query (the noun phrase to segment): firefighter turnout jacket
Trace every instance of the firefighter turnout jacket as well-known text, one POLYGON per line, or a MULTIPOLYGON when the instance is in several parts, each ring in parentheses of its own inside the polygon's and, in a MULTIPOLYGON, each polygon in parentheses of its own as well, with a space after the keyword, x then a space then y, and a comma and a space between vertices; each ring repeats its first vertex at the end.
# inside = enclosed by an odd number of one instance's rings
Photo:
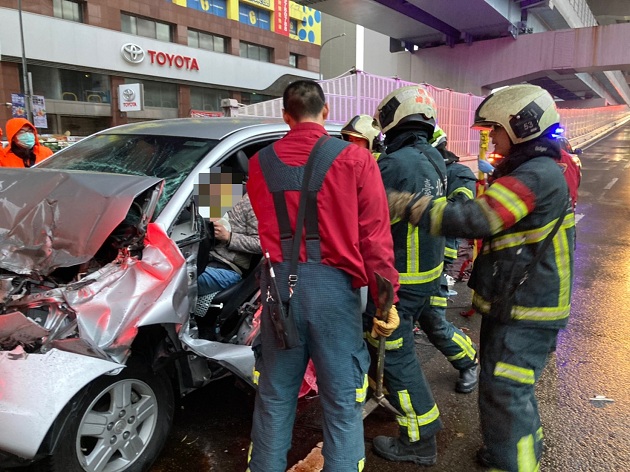
MULTIPOLYGON (((428 143, 425 131, 405 131, 395 138, 388 144, 386 152, 380 155, 378 163, 386 190, 405 191, 435 197, 445 202, 446 186, 446 167, 442 155, 428 143)), ((395 253, 395 265, 400 275, 400 284, 412 289, 419 295, 432 295, 438 290, 443 267, 445 243, 443 237, 432 235, 424 228, 411 225, 407 220, 397 218, 390 221, 395 253)))
POLYGON ((572 283, 575 222, 568 194, 567 184, 556 160, 545 156, 536 156, 525 161, 494 181, 484 194, 473 200, 458 202, 434 201, 429 212, 431 233, 473 238, 484 238, 481 251, 474 263, 474 269, 468 284, 474 291, 473 305, 480 313, 492 315, 508 293, 514 293, 508 305, 498 309, 507 313, 508 321, 534 326, 544 325, 550 328, 564 328, 568 321, 572 283), (559 217, 565 217, 552 242, 526 276, 524 271, 540 249, 545 239, 552 231, 559 217))

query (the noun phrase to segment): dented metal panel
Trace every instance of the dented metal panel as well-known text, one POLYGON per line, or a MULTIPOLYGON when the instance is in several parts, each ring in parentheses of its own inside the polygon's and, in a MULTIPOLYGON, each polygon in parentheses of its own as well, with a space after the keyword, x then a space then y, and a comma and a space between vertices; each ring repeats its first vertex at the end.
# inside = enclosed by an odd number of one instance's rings
POLYGON ((86 262, 93 257, 113 230, 124 220, 135 198, 143 192, 161 183, 161 179, 153 177, 40 169, 22 169, 4 168, 0 177, 0 268, 19 274, 32 274, 47 275, 59 267, 69 267, 86 262))

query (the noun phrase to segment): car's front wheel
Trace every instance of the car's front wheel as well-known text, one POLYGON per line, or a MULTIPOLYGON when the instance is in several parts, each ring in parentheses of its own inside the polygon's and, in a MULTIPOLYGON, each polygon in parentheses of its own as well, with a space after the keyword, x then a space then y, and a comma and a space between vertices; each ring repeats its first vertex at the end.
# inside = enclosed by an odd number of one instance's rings
POLYGON ((140 472, 147 471, 163 447, 171 427, 174 408, 173 390, 168 377, 164 372, 153 373, 147 365, 132 362, 118 376, 103 376, 90 384, 76 396, 70 412, 71 418, 63 418, 63 413, 57 421, 66 422, 58 439, 56 448, 52 456, 48 458, 47 470, 54 472, 140 472))

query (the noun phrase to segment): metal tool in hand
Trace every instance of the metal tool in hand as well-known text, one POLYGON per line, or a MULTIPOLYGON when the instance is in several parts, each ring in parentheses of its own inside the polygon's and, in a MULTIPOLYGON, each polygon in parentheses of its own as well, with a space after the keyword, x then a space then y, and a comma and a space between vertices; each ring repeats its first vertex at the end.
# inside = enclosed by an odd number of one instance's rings
MULTIPOLYGON (((383 394, 383 389, 384 367, 386 339, 384 336, 379 336, 378 341, 377 365, 376 370, 376 384, 374 394, 365 404, 363 410, 363 420, 380 405, 396 415, 403 416, 397 409, 390 404, 383 394)), ((379 274, 375 272, 378 294, 378 301, 380 313, 380 319, 386 321, 388 313, 392 306, 394 297, 394 293, 393 286, 390 281, 379 274)))

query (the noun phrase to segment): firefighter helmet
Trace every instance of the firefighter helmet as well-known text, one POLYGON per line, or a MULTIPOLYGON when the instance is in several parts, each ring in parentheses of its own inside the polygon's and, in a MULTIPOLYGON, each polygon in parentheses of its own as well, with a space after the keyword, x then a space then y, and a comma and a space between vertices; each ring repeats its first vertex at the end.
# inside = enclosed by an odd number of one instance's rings
POLYGON ((430 144, 434 147, 438 147, 439 145, 447 142, 447 136, 443 129, 442 129, 437 125, 436 124, 435 129, 432 137, 430 140, 430 144))
POLYGON ((391 129, 402 124, 409 123, 417 123, 422 126, 430 128, 431 134, 435 128, 437 113, 437 108, 434 100, 428 92, 419 85, 412 85, 399 88, 385 97, 378 106, 375 117, 383 133, 387 133, 391 129))
POLYGON ((353 117, 350 121, 345 124, 341 130, 342 137, 346 140, 349 135, 367 140, 368 144, 368 149, 372 151, 374 140, 380 135, 380 129, 375 119, 369 115, 361 114, 353 117))
POLYGON ((560 119, 552 96, 543 88, 529 84, 521 84, 504 88, 490 95, 480 104, 475 113, 473 128, 482 129, 498 125, 504 128, 508 134, 513 144, 517 144, 535 139, 546 133, 551 128, 555 129, 560 119))

